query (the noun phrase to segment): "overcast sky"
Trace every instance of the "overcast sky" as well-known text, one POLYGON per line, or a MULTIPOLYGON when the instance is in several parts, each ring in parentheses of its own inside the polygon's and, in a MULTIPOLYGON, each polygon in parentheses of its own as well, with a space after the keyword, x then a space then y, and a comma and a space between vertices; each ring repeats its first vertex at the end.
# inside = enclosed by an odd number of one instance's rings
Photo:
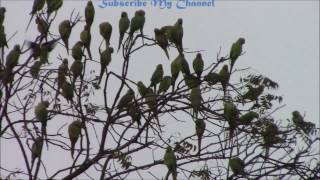
MULTIPOLYGON (((254 72, 261 73, 280 83, 280 88, 276 93, 283 96, 285 107, 277 113, 277 118, 281 119, 290 118, 292 110, 298 110, 305 113, 308 120, 316 123, 319 128, 319 1, 243 1, 216 1, 214 7, 202 7, 179 10, 175 8, 169 9, 161 9, 150 6, 143 8, 146 12, 145 34, 153 37, 153 28, 173 24, 179 17, 183 18, 184 34, 184 46, 190 50, 205 50, 202 54, 207 65, 214 60, 220 47, 223 55, 228 54, 232 43, 240 37, 244 37, 246 41, 244 48, 246 54, 237 61, 238 68, 252 67, 254 72)), ((19 31, 13 40, 22 43, 24 39, 31 39, 34 35, 31 29, 26 35, 24 30, 29 20, 29 14, 33 1, 13 1, 7 0, 0 3, 7 8, 5 25, 8 36, 12 35, 14 31, 19 31)), ((170 62, 166 60, 160 48, 151 47, 143 50, 133 56, 137 60, 128 73, 135 80, 143 80, 148 81, 157 63, 163 63, 166 74, 170 72, 170 62)), ((121 11, 127 11, 131 19, 137 8, 133 7, 123 8, 108 7, 103 9, 98 7, 101 1, 93 1, 96 8, 96 16, 94 27, 97 33, 99 23, 103 21, 109 21, 114 27, 111 43, 116 48, 118 36, 118 21, 121 11)), ((65 1, 63 8, 59 12, 55 27, 64 19, 69 16, 71 9, 82 12, 87 1, 65 1)), ((1 164, 9 164, 5 167, 13 168, 24 165, 16 154, 10 155, 6 157, 1 154, 1 164)), ((83 29, 81 24, 73 33, 70 45, 79 39, 77 32, 83 29)), ((93 49, 99 45, 101 37, 96 35, 92 43, 93 49)), ((119 67, 122 62, 113 61, 112 68, 119 67)), ((171 57, 176 57, 176 51, 172 48, 170 52, 171 57)), ((194 58, 194 54, 188 55, 190 62, 194 58)), ((117 55, 113 59, 121 58, 117 55)), ((2 154, 6 151, 2 148, 2 154)), ((8 145, 5 149, 12 146, 8 145)))

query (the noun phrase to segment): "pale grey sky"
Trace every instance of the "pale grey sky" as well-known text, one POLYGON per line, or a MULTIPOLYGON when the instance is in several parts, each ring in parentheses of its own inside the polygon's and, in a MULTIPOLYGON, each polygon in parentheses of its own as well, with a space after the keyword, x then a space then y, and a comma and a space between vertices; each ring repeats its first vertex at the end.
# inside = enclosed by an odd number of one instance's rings
MULTIPOLYGON (((291 111, 298 110, 306 113, 306 118, 319 126, 319 1, 235 1, 216 1, 214 7, 198 8, 192 8, 184 10, 170 9, 162 9, 151 7, 144 8, 146 15, 145 34, 153 37, 153 28, 165 25, 172 24, 181 16, 184 21, 184 47, 193 50, 205 50, 202 54, 206 65, 214 61, 220 46, 222 55, 228 54, 232 43, 239 37, 246 37, 246 42, 244 49, 247 53, 237 61, 238 68, 252 67, 254 72, 260 73, 278 82, 281 88, 275 93, 283 95, 285 107, 275 114, 278 119, 291 118, 291 111)), ((12 35, 14 31, 19 31, 13 40, 22 43, 24 39, 30 39, 34 36, 33 32, 23 33, 30 17, 26 16, 32 5, 32 1, 13 1, 7 0, 0 3, 7 8, 5 24, 8 36, 12 35)), ((161 62, 164 66, 165 73, 169 74, 170 62, 166 60, 160 48, 156 47, 146 48, 132 56, 136 63, 130 68, 129 75, 135 80, 143 80, 148 83, 155 66, 161 62)), ((118 38, 118 21, 121 11, 127 11, 130 19, 138 8, 99 8, 100 1, 93 1, 96 8, 96 17, 93 28, 96 33, 92 43, 92 49, 98 46, 101 39, 97 32, 98 24, 103 21, 108 21, 114 26, 111 46, 116 47, 118 38)), ((1 146, 1 163, 12 169, 25 166, 21 161, 20 150, 12 154, 16 144, 6 144, 1 146)), ((65 1, 63 8, 59 12, 54 27, 69 15, 72 9, 82 12, 87 1, 65 1)), ((49 170, 52 174, 56 168, 63 166, 64 157, 69 159, 69 154, 58 156, 53 161, 52 157, 44 157, 50 159, 49 170)), ((70 42, 71 47, 79 38, 77 33, 84 27, 80 25, 73 32, 70 42)), ((114 55, 111 67, 115 71, 121 64, 119 55, 114 55)), ((170 55, 173 59, 176 55, 176 51, 171 48, 170 55)), ((194 54, 186 56, 189 62, 194 58, 194 54)), ((98 65, 92 69, 100 70, 98 65)), ((159 171, 163 174, 161 167, 159 171)), ((95 53, 94 57, 99 57, 95 53)))

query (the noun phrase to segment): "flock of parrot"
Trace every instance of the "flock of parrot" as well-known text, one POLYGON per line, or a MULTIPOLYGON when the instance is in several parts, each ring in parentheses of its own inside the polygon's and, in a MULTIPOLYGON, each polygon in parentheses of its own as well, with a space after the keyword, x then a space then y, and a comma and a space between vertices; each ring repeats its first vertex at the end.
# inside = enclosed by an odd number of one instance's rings
MULTIPOLYGON (((180 73, 182 74, 186 84, 191 90, 189 98, 195 124, 195 134, 198 139, 198 155, 200 155, 202 139, 206 129, 206 120, 199 117, 199 113, 203 107, 201 91, 200 86, 201 82, 201 78, 210 85, 214 85, 220 82, 225 98, 227 91, 231 74, 236 61, 242 53, 242 48, 245 43, 245 38, 240 38, 232 44, 229 57, 230 61, 230 67, 226 63, 218 73, 213 72, 203 75, 204 67, 204 63, 201 53, 197 53, 193 61, 192 66, 195 73, 191 73, 188 62, 185 57, 183 51, 183 21, 180 17, 175 24, 154 29, 155 39, 156 44, 163 50, 168 60, 171 58, 168 51, 169 45, 174 45, 179 53, 177 57, 171 62, 171 76, 164 74, 163 66, 160 64, 157 65, 151 77, 149 87, 140 81, 137 84, 137 89, 141 97, 145 100, 146 104, 151 110, 157 119, 157 96, 168 91, 172 86, 172 91, 174 91, 176 81, 180 73)), ((54 48, 58 41, 61 39, 69 55, 69 40, 74 24, 68 20, 63 20, 58 27, 60 38, 49 41, 47 39, 49 28, 48 20, 51 15, 59 10, 63 4, 63 0, 34 0, 27 30, 34 17, 41 39, 39 42, 29 42, 29 46, 31 50, 31 54, 34 60, 34 64, 30 68, 30 74, 32 78, 37 79, 42 65, 48 63, 49 54, 54 48), (39 15, 47 3, 47 19, 39 15), (46 40, 43 44, 42 40, 46 40)), ((57 87, 56 98, 60 93, 68 102, 73 103, 75 85, 78 78, 82 78, 84 63, 83 65, 84 50, 86 50, 90 59, 92 59, 91 48, 91 28, 94 21, 95 11, 92 1, 88 1, 85 10, 85 24, 78 40, 71 49, 71 55, 74 60, 69 70, 68 58, 64 58, 58 68, 57 78, 56 76, 57 87), (72 76, 71 82, 68 82, 67 77, 72 76)), ((135 32, 139 31, 138 37, 144 38, 143 30, 145 22, 145 12, 142 10, 138 10, 130 21, 127 12, 122 12, 119 22, 119 38, 117 51, 125 47, 126 43, 122 43, 127 32, 129 38, 125 41, 132 41, 135 32)), ((223 111, 223 115, 229 126, 229 138, 231 142, 238 125, 249 125, 255 118, 259 118, 258 112, 250 111, 242 115, 233 102, 225 101, 223 111)), ((47 133, 46 129, 49 118, 49 101, 41 101, 35 108, 35 117, 41 124, 41 136, 36 138, 31 148, 32 156, 32 167, 36 158, 40 158, 43 144, 43 141, 47 139, 47 133)), ((98 84, 100 84, 108 66, 111 62, 114 50, 111 46, 110 40, 113 28, 109 22, 103 22, 99 24, 99 32, 105 42, 105 50, 99 51, 101 68, 98 80, 98 84)), ((130 89, 120 98, 116 107, 120 112, 125 111, 139 127, 141 124, 141 112, 135 101, 135 94, 134 90, 130 89)), ((7 84, 13 81, 13 70, 18 65, 21 52, 20 45, 15 45, 7 55, 4 70, 1 66, 0 76, 2 83, 7 84)), ((265 128, 262 134, 266 151, 266 157, 268 154, 268 149, 273 145, 284 141, 278 136, 280 132, 275 124, 269 123, 265 128)), ((81 130, 86 127, 83 121, 77 120, 69 124, 68 131, 70 142, 71 156, 74 157, 75 146, 81 134, 81 130)), ((167 167, 169 172, 174 180, 177 180, 177 160, 173 149, 168 145, 164 155, 164 163, 167 167)), ((305 122, 298 111, 294 111, 292 120, 297 129, 307 134, 309 133, 312 125, 305 122)), ((235 175, 245 175, 245 162, 238 157, 234 157, 229 160, 229 166, 235 175)), ((263 85, 256 87, 248 85, 248 90, 243 96, 243 100, 256 101, 263 92, 265 87, 263 85)), ((3 54, 3 49, 8 47, 5 31, 3 24, 6 10, 4 7, 0 7, 0 46, 3 54)))

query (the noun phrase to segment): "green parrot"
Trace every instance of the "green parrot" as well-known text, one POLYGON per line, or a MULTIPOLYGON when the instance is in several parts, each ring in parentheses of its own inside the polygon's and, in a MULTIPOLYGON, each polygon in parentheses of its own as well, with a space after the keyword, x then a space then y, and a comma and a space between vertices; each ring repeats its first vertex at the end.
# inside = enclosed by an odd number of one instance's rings
POLYGON ((15 45, 13 49, 10 51, 6 57, 6 68, 7 68, 11 71, 14 67, 18 65, 19 58, 21 53, 20 45, 15 45))
POLYGON ((58 76, 57 78, 58 86, 57 90, 59 91, 60 89, 66 81, 66 77, 68 73, 69 70, 68 65, 68 59, 64 59, 61 65, 59 65, 58 70, 58 76))
POLYGON ((147 92, 145 96, 145 100, 150 109, 155 108, 157 104, 156 97, 156 96, 151 88, 149 88, 148 87, 147 92))
POLYGON ((181 71, 184 75, 190 75, 191 73, 190 72, 189 65, 187 61, 184 56, 183 54, 180 59, 180 63, 181 71))
POLYGON ((174 26, 167 26, 167 34, 168 40, 172 43, 174 43, 179 53, 179 54, 183 54, 183 45, 182 41, 183 37, 183 26, 182 28, 183 21, 180 17, 175 24, 174 26))
POLYGON ((243 160, 242 160, 238 157, 233 157, 235 158, 231 158, 229 161, 229 165, 235 176, 238 175, 245 175, 245 170, 244 172, 245 166, 245 164, 243 160))
POLYGON ((91 51, 90 50, 91 38, 90 27, 87 25, 85 25, 83 30, 80 34, 80 38, 85 48, 86 48, 90 59, 92 59, 91 51))
POLYGON ((155 35, 155 39, 158 45, 162 48, 166 55, 169 61, 170 57, 169 59, 169 54, 167 49, 169 45, 168 40, 165 34, 165 31, 163 30, 161 30, 157 28, 155 28, 154 31, 155 35))
POLYGON ((119 102, 117 106, 118 109, 121 110, 126 107, 127 107, 129 103, 133 100, 135 95, 134 96, 134 91, 130 89, 126 92, 126 93, 119 101, 119 102))
POLYGON ((105 73, 107 67, 110 63, 112 59, 111 54, 112 56, 113 51, 114 51, 112 47, 107 47, 107 49, 103 51, 100 55, 100 64, 101 68, 100 73, 98 84, 100 84, 104 73, 105 73))
POLYGON ((191 74, 187 75, 185 75, 184 78, 185 84, 191 89, 197 87, 201 84, 201 81, 191 74))
POLYGON ((158 93, 159 94, 163 92, 166 92, 168 90, 172 83, 172 78, 169 76, 164 76, 160 83, 158 93))
POLYGON ((253 101, 257 101, 259 96, 263 93, 265 87, 262 85, 261 85, 256 88, 255 88, 250 85, 246 86, 248 87, 249 91, 244 94, 243 97, 244 101, 246 99, 253 101))
POLYGON ((83 68, 83 64, 80 59, 80 62, 79 60, 75 60, 71 66, 70 69, 72 73, 73 77, 72 86, 75 87, 75 83, 77 78, 81 75, 83 68))
POLYGON ((0 25, 4 25, 3 24, 5 18, 6 8, 4 7, 0 7, 0 25))
POLYGON ((79 42, 75 42, 77 43, 73 46, 71 51, 73 52, 71 53, 73 58, 75 59, 73 60, 80 61, 82 60, 83 52, 82 47, 83 49, 83 45, 82 41, 77 41, 79 42))
POLYGON ((104 39, 106 43, 106 48, 109 47, 110 43, 110 40, 112 32, 112 25, 108 22, 104 22, 99 25, 99 30, 100 34, 104 39))
POLYGON ((172 61, 171 66, 171 68, 172 82, 173 89, 174 87, 175 81, 177 80, 179 73, 181 70, 180 62, 181 58, 181 56, 179 55, 172 61))
POLYGON ((93 22, 95 14, 95 10, 92 2, 91 0, 89 1, 88 1, 86 6, 85 9, 85 17, 86 25, 90 26, 88 27, 90 28, 93 22))
POLYGON ((236 106, 231 102, 226 102, 224 105, 224 116, 227 121, 229 125, 229 139, 232 140, 234 133, 235 130, 237 126, 237 122, 239 118, 239 112, 236 106))
POLYGON ((49 20, 50 15, 54 12, 56 12, 61 8, 63 4, 63 0, 46 0, 47 6, 47 14, 49 16, 47 16, 49 20))
POLYGON ((34 142, 31 149, 31 170, 34 164, 34 162, 36 158, 40 158, 42 150, 43 145, 43 141, 42 137, 37 137, 34 142))
POLYGON ((249 112, 241 116, 240 115, 239 121, 241 124, 248 125, 252 122, 253 119, 258 118, 259 118, 259 114, 253 111, 249 111, 249 112))
POLYGON ((304 121, 304 117, 297 111, 293 111, 292 114, 292 119, 293 123, 298 131, 302 130, 305 134, 310 134, 315 127, 315 124, 313 123, 304 121))
POLYGON ((74 93, 73 89, 74 91, 74 87, 73 85, 66 81, 65 81, 62 86, 62 94, 64 97, 69 103, 69 100, 72 104, 73 101, 74 93))
POLYGON ((200 155, 201 149, 201 143, 204 132, 206 128, 206 124, 204 120, 203 119, 199 119, 197 118, 195 122, 195 126, 196 134, 198 138, 198 155, 200 155))
POLYGON ((145 11, 141 10, 139 10, 135 12, 135 15, 131 20, 129 35, 130 39, 134 38, 133 37, 134 32, 137 32, 135 31, 140 30, 140 32, 143 39, 143 30, 145 22, 145 11))
POLYGON ((213 73, 208 73, 208 74, 204 76, 204 81, 208 82, 208 84, 212 86, 213 85, 214 85, 219 82, 220 77, 219 79, 219 74, 212 72, 213 73))
POLYGON ((140 93, 141 97, 143 97, 147 94, 148 90, 148 88, 143 84, 144 83, 140 81, 137 83, 138 91, 140 93))
POLYGON ((31 12, 30 13, 31 17, 28 23, 26 30, 28 30, 29 27, 32 20, 34 16, 37 12, 42 10, 45 4, 45 0, 34 0, 31 12))
POLYGON ((230 57, 231 61, 230 72, 231 72, 236 60, 237 60, 237 58, 241 55, 242 51, 242 47, 244 43, 245 45, 245 40, 244 38, 240 38, 235 42, 233 43, 230 51, 230 57))
POLYGON ((71 22, 69 20, 65 20, 63 21, 59 24, 59 28, 58 28, 60 36, 65 45, 67 53, 69 54, 69 38, 71 34, 72 29, 71 22))
POLYGON ((128 106, 128 113, 132 119, 133 122, 137 122, 138 126, 138 128, 141 124, 141 116, 140 111, 138 107, 138 106, 133 103, 129 103, 128 106))
POLYGON ((11 69, 6 68, 1 72, 0 76, 3 84, 7 84, 13 82, 14 78, 14 74, 13 74, 11 69))
POLYGON ((201 93, 200 87, 196 87, 192 88, 190 96, 191 108, 192 106, 195 117, 199 116, 198 115, 198 113, 201 107, 202 98, 201 93))
POLYGON ((267 123, 265 127, 263 132, 262 133, 263 140, 264 142, 264 146, 266 150, 265 152, 265 156, 268 157, 269 153, 269 149, 275 144, 282 143, 285 141, 277 135, 281 134, 276 124, 272 123, 267 123))
POLYGON ((43 64, 48 63, 49 54, 54 48, 58 40, 59 39, 55 39, 53 40, 52 40, 42 44, 40 48, 40 62, 43 64))
POLYGON ((49 30, 49 24, 45 21, 47 20, 45 20, 39 16, 37 16, 36 19, 37 28, 38 32, 42 35, 41 36, 46 38, 49 30))
POLYGON ((226 94, 227 87, 229 80, 230 76, 229 72, 228 67, 227 65, 224 65, 220 71, 219 74, 219 79, 222 86, 222 87, 224 94, 225 96, 226 94))
POLYGON ((35 60, 40 57, 41 50, 40 45, 40 44, 30 41, 26 41, 28 48, 32 49, 31 50, 31 55, 33 56, 34 60, 35 60))
POLYGON ((0 48, 2 48, 7 47, 8 49, 7 39, 6 36, 5 29, 3 25, 0 25, 0 48))
POLYGON ((35 61, 33 65, 31 66, 30 71, 30 75, 33 76, 31 77, 35 79, 38 78, 39 73, 41 66, 42 65, 40 61, 35 61))
POLYGON ((198 77, 200 78, 200 77, 202 73, 204 68, 204 64, 201 53, 197 53, 197 54, 193 62, 193 68, 198 77))
POLYGON ((160 64, 159 63, 156 67, 155 71, 154 71, 150 80, 151 82, 150 86, 155 88, 158 83, 160 83, 163 78, 163 74, 164 74, 162 65, 160 64))
POLYGON ((166 151, 164 155, 164 163, 167 167, 169 171, 172 175, 173 180, 177 180, 177 162, 176 158, 174 154, 174 152, 170 146, 169 145, 166 149, 166 151))
POLYGON ((34 111, 36 119, 41 122, 42 127, 41 128, 43 136, 43 137, 47 137, 46 127, 47 125, 48 116, 48 112, 47 108, 49 107, 49 102, 47 101, 41 101, 43 102, 38 102, 40 103, 36 106, 34 111))
POLYGON ((74 153, 75 145, 77 141, 81 134, 81 130, 83 126, 83 123, 79 120, 75 120, 77 121, 74 121, 69 125, 68 130, 69 138, 71 142, 71 155, 73 159, 74 153))
POLYGON ((130 24, 130 19, 129 21, 128 14, 126 12, 122 12, 121 15, 121 17, 119 21, 119 35, 120 33, 119 40, 118 49, 117 51, 119 52, 122 42, 123 39, 125 34, 129 28, 130 24))

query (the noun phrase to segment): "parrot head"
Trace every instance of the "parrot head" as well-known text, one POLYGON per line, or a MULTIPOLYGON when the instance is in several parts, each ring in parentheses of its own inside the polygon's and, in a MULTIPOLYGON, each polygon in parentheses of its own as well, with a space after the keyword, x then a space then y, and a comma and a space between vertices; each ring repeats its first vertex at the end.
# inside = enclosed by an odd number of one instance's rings
POLYGON ((70 21, 68 20, 64 20, 64 22, 63 20, 61 24, 68 26, 70 26, 70 21))
POLYGON ((5 13, 6 11, 5 7, 0 7, 0 13, 5 13))
POLYGON ((166 153, 171 153, 172 151, 172 149, 169 145, 166 149, 166 153))
POLYGON ((66 59, 63 59, 63 63, 64 65, 68 65, 68 59, 64 58, 66 59))
POLYGON ((123 18, 129 17, 128 16, 127 12, 122 12, 121 15, 122 19, 123 18))
POLYGON ((228 67, 228 65, 224 65, 222 69, 224 71, 229 72, 228 67))
POLYGON ((177 24, 182 25, 183 23, 183 22, 182 18, 180 18, 177 20, 177 24))
POLYGON ((242 45, 245 44, 245 38, 241 38, 243 37, 239 38, 237 41, 242 45))
POLYGON ((197 53, 196 58, 202 59, 202 57, 201 53, 197 53))
POLYGON ((138 10, 137 12, 136 10, 136 15, 138 15, 144 17, 145 15, 145 11, 143 10, 138 10))
POLYGON ((156 35, 161 34, 161 33, 160 29, 156 28, 155 27, 154 32, 156 35))
POLYGON ((87 2, 87 6, 93 6, 93 4, 91 0, 87 2))
POLYGON ((89 27, 86 23, 84 26, 84 30, 89 31, 90 29, 90 25, 89 27))
POLYGON ((108 49, 111 55, 114 51, 114 49, 112 47, 109 47, 108 49))
POLYGON ((78 120, 74 122, 74 125, 78 128, 80 129, 84 127, 84 123, 83 123, 79 120, 78 120))
POLYGON ((15 51, 20 51, 20 45, 15 45, 14 48, 15 51))
POLYGON ((46 107, 50 106, 49 105, 49 101, 44 101, 43 103, 45 106, 46 107))
POLYGON ((294 117, 298 117, 301 116, 299 112, 297 111, 293 111, 292 114, 294 117))

